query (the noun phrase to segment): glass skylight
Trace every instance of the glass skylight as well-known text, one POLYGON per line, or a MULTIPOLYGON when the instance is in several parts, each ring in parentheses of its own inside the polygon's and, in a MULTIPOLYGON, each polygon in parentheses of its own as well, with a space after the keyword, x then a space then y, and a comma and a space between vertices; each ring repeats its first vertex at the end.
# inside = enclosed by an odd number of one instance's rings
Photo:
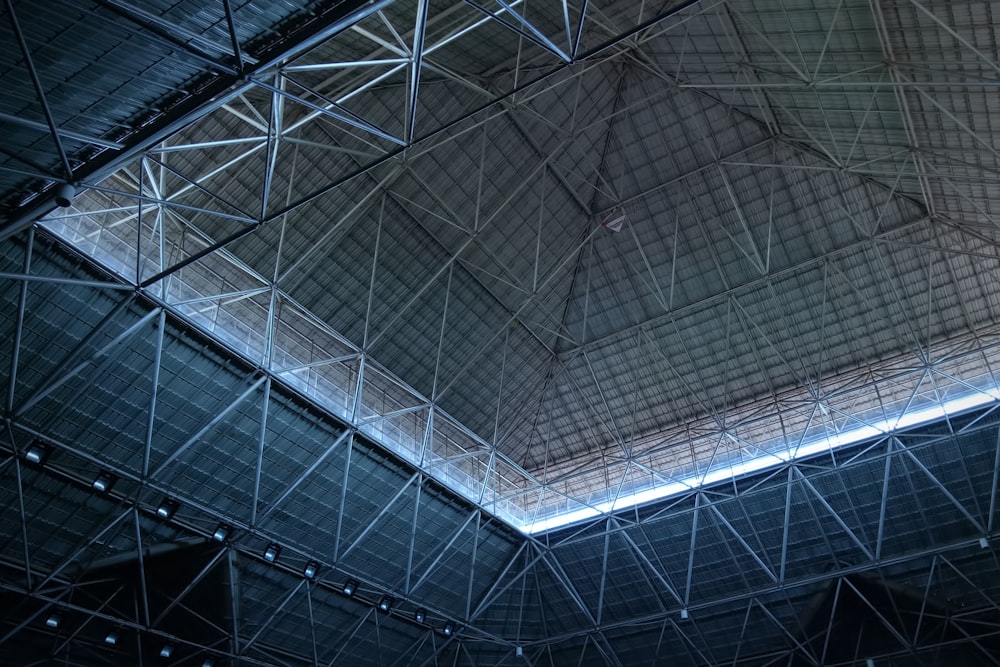
POLYGON ((766 455, 701 476, 655 486, 644 490, 623 495, 614 500, 566 513, 549 516, 520 527, 527 534, 541 533, 583 522, 601 515, 689 493, 703 487, 759 472, 798 460, 808 458, 846 446, 859 444, 915 427, 932 423, 946 417, 1000 402, 1000 391, 993 390, 988 392, 978 392, 918 411, 908 413, 870 425, 863 426, 777 453, 766 455))
MULTIPOLYGON (((464 497, 524 533, 535 534, 578 523, 616 511, 660 500, 880 436, 998 401, 1000 394, 990 368, 1000 362, 1000 345, 985 337, 952 340, 931 351, 929 362, 912 356, 892 359, 843 376, 827 379, 818 387, 792 389, 765 402, 729 409, 724 428, 709 418, 643 436, 631 443, 630 457, 569 461, 546 469, 544 479, 525 471, 378 363, 234 257, 217 251, 145 288, 150 296, 344 421, 464 497)), ((78 196, 73 209, 60 211, 43 221, 43 226, 132 285, 210 244, 191 228, 170 227, 156 204, 130 206, 92 189, 78 196)))

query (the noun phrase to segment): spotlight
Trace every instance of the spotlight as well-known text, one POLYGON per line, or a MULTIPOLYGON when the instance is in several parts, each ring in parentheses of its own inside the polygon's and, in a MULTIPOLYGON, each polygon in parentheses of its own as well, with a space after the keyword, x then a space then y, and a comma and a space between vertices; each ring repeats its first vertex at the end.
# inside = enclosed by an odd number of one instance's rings
POLYGON ((423 608, 417 608, 414 613, 414 620, 418 623, 424 623, 426 618, 426 610, 423 608))
POLYGON ((112 474, 105 471, 101 471, 92 483, 92 488, 99 493, 108 493, 116 481, 116 477, 112 474))
POLYGON ((72 184, 66 183, 62 183, 55 188, 54 193, 54 200, 57 205, 64 208, 68 207, 71 205, 76 193, 76 189, 72 184))
POLYGON ((213 667, 215 661, 211 658, 205 658, 202 664, 202 667, 213 667))
POLYGON ((265 561, 269 563, 274 563, 277 559, 280 553, 281 549, 279 545, 273 543, 268 545, 264 552, 263 556, 265 561))
POLYGON ((224 523, 220 523, 213 533, 212 538, 215 541, 220 542, 224 542, 228 538, 230 531, 230 527, 224 523))
POLYGON ((49 455, 50 451, 48 447, 39 443, 32 443, 24 453, 24 459, 29 463, 36 465, 43 465, 49 455))
POLYGON ((54 629, 59 627, 61 620, 60 614, 54 613, 46 617, 45 625, 50 628, 54 629))
POLYGON ((682 608, 680 612, 680 616, 682 620, 687 620, 689 617, 689 612, 686 608, 682 608))
POLYGON ((180 504, 176 500, 165 498, 156 509, 156 515, 163 520, 170 520, 176 512, 180 504))
POLYGON ((119 639, 119 635, 117 631, 111 630, 105 637, 104 642, 109 645, 116 645, 119 639))
POLYGON ((446 637, 450 637, 454 634, 455 628, 453 622, 447 622, 442 629, 442 634, 446 637))
POLYGON ((383 613, 387 614, 391 611, 394 601, 392 597, 388 595, 383 595, 378 604, 378 610, 383 613))
POLYGON ((307 579, 311 580, 315 579, 316 575, 318 571, 318 564, 314 561, 309 561, 306 565, 303 572, 303 576, 307 579))
POLYGON ((171 644, 166 644, 160 649, 159 656, 164 658, 168 658, 172 655, 174 648, 171 644))
POLYGON ((356 590, 357 586, 357 581, 350 579, 344 585, 342 590, 344 595, 349 597, 353 596, 356 590))

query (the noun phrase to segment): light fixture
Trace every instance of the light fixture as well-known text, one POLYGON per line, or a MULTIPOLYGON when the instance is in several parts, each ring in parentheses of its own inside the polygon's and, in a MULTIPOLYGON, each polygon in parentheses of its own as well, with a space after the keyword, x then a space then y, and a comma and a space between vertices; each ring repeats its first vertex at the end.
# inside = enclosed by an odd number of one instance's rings
POLYGON ((387 595, 383 595, 380 600, 378 604, 378 610, 383 613, 387 614, 390 612, 394 602, 394 600, 391 596, 387 595))
POLYGON ((101 471, 92 483, 92 488, 99 493, 108 493, 116 481, 116 478, 113 474, 106 471, 101 471))
POLYGON ((356 580, 350 579, 344 584, 342 590, 343 594, 349 597, 353 596, 356 590, 358 584, 356 580))
POLYGON ((165 498, 156 509, 156 515, 163 520, 170 520, 176 512, 179 506, 177 501, 169 498, 165 498))
POLYGON ((36 465, 43 465, 50 453, 50 449, 45 445, 36 442, 30 445, 24 454, 24 459, 29 463, 36 465))
POLYGON ((263 555, 264 560, 269 563, 274 563, 277 559, 280 554, 281 548, 280 546, 274 543, 270 543, 266 548, 263 555))
POLYGON ((70 206, 76 194, 76 189, 71 183, 63 183, 54 188, 54 202, 60 207, 65 208, 70 206))
POLYGON ((57 613, 53 613, 46 618, 45 625, 50 628, 54 629, 59 627, 61 620, 61 616, 57 613))
POLYGON ((205 658, 202 664, 202 667, 213 667, 215 661, 211 658, 205 658))
POLYGON ((689 617, 689 612, 686 608, 682 608, 680 612, 680 618, 683 620, 687 620, 689 617))
POLYGON ((159 653, 159 657, 167 658, 171 657, 174 649, 173 645, 169 644, 165 644, 161 649, 159 653))
POLYGON ((220 523, 215 530, 212 535, 212 539, 217 542, 224 542, 228 538, 230 531, 230 527, 224 523, 220 523))
POLYGON ((455 628, 453 622, 447 622, 442 629, 442 634, 446 637, 451 637, 454 633, 455 628))
POLYGON ((104 637, 104 642, 109 645, 116 645, 120 636, 116 630, 112 630, 104 637))
POLYGON ((414 620, 418 623, 424 623, 426 618, 426 610, 423 608, 417 608, 414 613, 414 620))
POLYGON ((309 561, 306 565, 303 572, 303 576, 307 579, 311 580, 315 579, 316 575, 318 571, 318 564, 314 561, 309 561))

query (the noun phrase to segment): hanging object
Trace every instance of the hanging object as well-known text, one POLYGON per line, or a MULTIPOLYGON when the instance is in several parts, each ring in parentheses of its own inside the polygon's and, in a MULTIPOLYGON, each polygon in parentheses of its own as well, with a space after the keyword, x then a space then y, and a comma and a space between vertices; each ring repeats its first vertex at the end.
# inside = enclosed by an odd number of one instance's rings
POLYGON ((624 225, 627 219, 624 209, 614 209, 602 225, 603 227, 615 233, 620 232, 624 225))

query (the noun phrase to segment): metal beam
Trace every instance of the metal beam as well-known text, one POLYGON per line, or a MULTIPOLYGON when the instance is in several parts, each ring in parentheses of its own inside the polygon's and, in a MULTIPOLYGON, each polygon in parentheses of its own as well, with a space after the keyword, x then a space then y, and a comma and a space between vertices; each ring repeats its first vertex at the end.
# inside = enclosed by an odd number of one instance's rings
POLYGON ((26 41, 18 20, 12 0, 5 0, 5 3, 14 35, 20 49, 26 70, 34 88, 49 130, 63 168, 65 177, 71 182, 74 178, 74 172, 62 142, 62 135, 57 126, 48 102, 45 87, 41 81, 33 60, 31 51, 26 41))
MULTIPOLYGON (((90 182, 99 182, 143 152, 164 140, 178 130, 205 116, 253 88, 253 84, 246 81, 246 76, 269 70, 277 64, 294 58, 391 4, 394 0, 377 0, 371 3, 353 0, 294 31, 284 40, 257 55, 257 62, 244 68, 242 72, 234 71, 220 75, 189 98, 144 127, 134 131, 131 136, 120 142, 126 146, 124 150, 104 153, 76 170, 73 177, 90 182)), ((5 240, 29 227, 38 218, 55 208, 54 194, 48 194, 40 200, 12 215, 0 229, 0 241, 5 240)), ((9 6, 12 0, 4 0, 9 6)))

